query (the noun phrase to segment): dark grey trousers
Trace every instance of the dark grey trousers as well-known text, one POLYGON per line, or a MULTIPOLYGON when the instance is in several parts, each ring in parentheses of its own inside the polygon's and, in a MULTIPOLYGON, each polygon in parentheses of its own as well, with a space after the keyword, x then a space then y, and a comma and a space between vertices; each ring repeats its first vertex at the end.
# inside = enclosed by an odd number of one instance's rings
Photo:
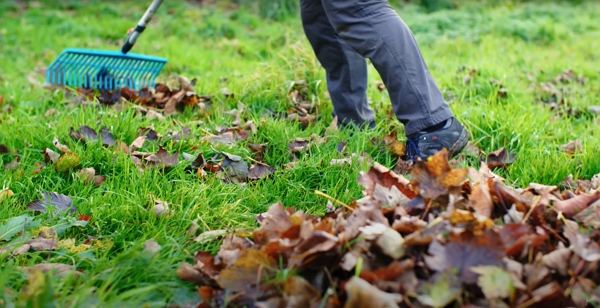
POLYGON ((394 112, 399 121, 404 124, 406 134, 410 135, 441 122, 453 116, 429 70, 423 58, 413 34, 386 0, 301 0, 301 16, 304 30, 318 60, 326 72, 328 89, 333 103, 334 113, 342 125, 352 123, 360 125, 374 121, 374 113, 368 104, 366 93, 368 80, 366 58, 370 59, 381 78, 388 91, 394 112))

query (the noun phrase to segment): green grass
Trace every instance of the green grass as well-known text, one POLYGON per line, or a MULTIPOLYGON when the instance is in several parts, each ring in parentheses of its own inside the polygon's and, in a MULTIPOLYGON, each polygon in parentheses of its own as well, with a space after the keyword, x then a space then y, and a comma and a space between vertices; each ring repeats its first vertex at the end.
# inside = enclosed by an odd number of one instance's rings
MULTIPOLYGON (((194 121, 203 120, 203 125, 191 125, 192 139, 182 143, 165 142, 166 150, 212 157, 214 151, 200 139, 219 125, 230 125, 234 118, 223 113, 241 101, 250 109, 246 114, 259 125, 258 134, 248 142, 270 144, 264 161, 276 167, 292 161, 286 147, 295 138, 322 134, 331 121, 331 106, 326 95, 324 74, 305 39, 297 15, 274 22, 244 10, 229 11, 167 1, 133 51, 169 58, 161 81, 180 74, 198 80, 195 90, 200 94, 216 95, 207 116, 189 111, 162 122, 137 116, 135 108, 125 108, 120 112, 110 108, 69 108, 65 96, 44 90, 30 80, 45 81, 36 71, 48 65, 64 48, 119 49, 126 30, 133 26, 146 8, 138 2, 60 1, 38 1, 41 7, 19 8, 20 1, 1 1, 0 12, 0 94, 12 107, 12 113, 0 113, 0 143, 17 150, 21 158, 18 171, 1 170, 0 183, 14 192, 14 196, 0 202, 0 225, 8 218, 28 213, 25 205, 39 198, 39 192, 54 191, 73 197, 78 214, 90 215, 93 221, 84 228, 69 228, 60 239, 74 238, 80 244, 90 236, 112 244, 110 249, 94 248, 82 254, 60 250, 0 258, 0 304, 27 298, 20 295, 28 277, 18 267, 48 262, 73 264, 83 272, 83 279, 51 277, 46 289, 52 289, 57 306, 156 306, 197 301, 193 286, 178 279, 175 270, 198 249, 216 249, 216 243, 200 245, 186 234, 193 221, 199 218, 200 232, 206 230, 202 221, 212 229, 255 229, 254 216, 276 201, 316 214, 323 212, 326 200, 313 193, 318 189, 346 203, 361 197, 361 188, 356 182, 359 173, 369 166, 331 167, 328 161, 340 157, 335 148, 340 140, 348 141, 347 152, 368 152, 374 160, 393 169, 395 158, 369 142, 391 128, 402 127, 396 122, 386 122, 389 99, 373 85, 368 93, 378 110, 378 130, 357 134, 338 132, 331 140, 301 156, 295 168, 277 171, 272 178, 243 186, 226 184, 211 175, 201 178, 187 171, 185 162, 169 171, 151 170, 140 173, 127 156, 115 154, 99 145, 78 143, 69 138, 69 128, 87 125, 97 130, 106 125, 116 138, 131 144, 139 128, 152 125, 163 136, 194 121), (285 95, 292 80, 306 80, 318 108, 319 121, 305 130, 297 124, 260 117, 265 110, 286 111, 285 95), (41 151, 52 146, 54 135, 81 157, 81 167, 92 167, 108 180, 99 188, 83 184, 73 173, 57 173, 51 166, 36 174, 36 163, 45 161, 41 151), (157 219, 152 210, 152 197, 167 201, 174 215, 157 219), (145 240, 154 239, 162 246, 159 256, 151 257, 142 252, 145 240), (236 98, 224 98, 219 91, 227 86, 236 98), (57 109, 58 115, 45 116, 47 109, 57 109)), ((471 129, 473 141, 486 153, 505 147, 516 155, 514 164, 498 172, 512 184, 521 188, 529 183, 558 184, 571 173, 576 178, 588 179, 600 172, 598 119, 586 111, 587 106, 600 105, 599 71, 600 51, 600 26, 595 15, 600 6, 592 3, 575 4, 530 4, 487 7, 473 6, 428 14, 419 6, 402 6, 399 12, 415 33, 432 72, 443 89, 457 117, 471 129), (529 85, 547 82, 568 68, 588 79, 586 85, 565 84, 567 104, 582 111, 581 117, 560 117, 537 102, 540 96, 529 85), (559 150, 561 145, 579 138, 585 149, 572 157, 559 150), (476 68, 479 74, 467 86, 461 67, 476 68), (508 95, 498 98, 498 88, 489 82, 491 78, 501 81, 508 95)), ((234 147, 219 149, 244 157, 254 157, 243 141, 234 147)), ((41 214, 36 220, 47 226, 56 223, 49 214, 41 214)), ((159 145, 148 141, 143 150, 156 151, 159 145)), ((1 165, 13 160, 15 155, 0 155, 1 165)), ((371 81, 380 80, 374 69, 370 68, 371 81)))

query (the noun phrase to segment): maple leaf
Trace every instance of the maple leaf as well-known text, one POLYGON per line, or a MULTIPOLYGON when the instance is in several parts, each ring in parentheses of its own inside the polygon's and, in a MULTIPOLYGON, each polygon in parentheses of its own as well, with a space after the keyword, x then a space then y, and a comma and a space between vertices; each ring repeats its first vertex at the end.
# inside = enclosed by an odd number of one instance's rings
POLYGON ((412 170, 412 179, 411 184, 415 189, 417 194, 428 199, 436 199, 441 196, 447 195, 453 188, 457 188, 461 186, 465 180, 468 172, 466 169, 451 169, 448 163, 447 150, 445 148, 429 158, 427 162, 421 161, 417 161, 412 170))
POLYGON ((489 230, 482 235, 477 236, 464 232, 459 235, 451 235, 448 243, 444 245, 437 241, 433 241, 429 247, 428 254, 424 258, 428 267, 438 272, 456 269, 460 278, 467 283, 475 283, 477 279, 477 275, 469 270, 471 267, 480 265, 499 266, 502 264, 502 259, 505 255, 499 235, 493 231, 489 230))

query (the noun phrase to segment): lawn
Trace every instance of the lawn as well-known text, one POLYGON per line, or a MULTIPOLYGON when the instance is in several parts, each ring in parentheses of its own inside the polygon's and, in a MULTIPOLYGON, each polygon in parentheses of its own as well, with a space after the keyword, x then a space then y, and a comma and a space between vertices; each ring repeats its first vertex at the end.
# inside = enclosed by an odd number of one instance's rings
MULTIPOLYGON (((165 306, 199 302, 194 285, 178 278, 177 269, 199 249, 217 252, 219 243, 194 241, 203 231, 231 229, 251 231, 257 227, 255 217, 277 202, 317 215, 324 213, 329 198, 347 204, 363 197, 357 178, 375 162, 394 170, 398 161, 392 150, 372 141, 395 132, 403 142, 402 125, 388 116, 390 105, 386 91, 380 89, 378 73, 371 67, 369 97, 377 111, 378 128, 360 133, 341 130, 329 132, 323 142, 318 142, 332 122, 331 105, 327 97, 324 75, 305 38, 297 15, 271 21, 250 11, 167 0, 132 51, 169 59, 159 81, 178 89, 177 76, 195 80, 194 91, 201 96, 210 96, 203 111, 193 107, 164 118, 150 117, 146 108, 132 104, 85 106, 64 92, 45 89, 43 72, 65 47, 119 50, 129 28, 133 27, 146 8, 140 1, 9 1, 0 2, 0 142, 9 152, 0 155, 0 230, 6 230, 8 219, 26 214, 33 220, 25 230, 0 235, 0 247, 45 234, 49 226, 59 231, 59 249, 32 251, 15 256, 0 254, 0 306, 22 305, 37 297, 42 301, 51 297, 57 307, 165 306), (128 154, 98 143, 76 141, 69 133, 86 125, 99 133, 104 126, 115 139, 130 146, 142 128, 153 128, 160 140, 147 140, 136 151, 156 153, 160 147, 177 156, 178 164, 169 168, 145 168, 135 164, 128 154), (269 177, 242 183, 223 181, 223 173, 201 172, 191 162, 201 154, 209 162, 219 152, 236 155, 250 165, 260 161, 276 169, 269 177), (26 207, 48 191, 72 197, 76 215, 32 212, 26 207), (230 111, 241 109, 242 126, 252 120, 257 130, 231 146, 213 141, 220 127, 232 127, 236 118, 230 111), (50 275, 48 280, 31 280, 21 268, 44 263, 61 263, 76 266, 82 277, 50 275), (309 125, 285 119, 292 106, 289 93, 298 87, 306 104, 313 104, 315 121, 309 125), (77 156, 80 164, 61 173, 45 157, 45 148, 63 154, 53 142, 54 138, 77 156), (83 168, 91 168, 106 180, 100 185, 89 184, 77 175, 83 168), (298 138, 312 139, 310 149, 292 154, 289 145, 298 138), (332 159, 340 159, 363 152, 371 158, 346 164, 331 164, 332 159), (264 153, 253 152, 248 144, 266 144, 264 153), (144 245, 155 242, 161 247, 158 253, 144 245), (347 144, 343 154, 337 150, 341 141, 347 144), (166 208, 157 216, 156 203, 166 208)), ((439 82, 455 115, 470 129, 472 143, 482 151, 482 156, 503 149, 515 156, 504 167, 493 170, 511 186, 519 189, 533 183, 558 186, 567 178, 589 180, 599 172, 600 120, 592 107, 600 105, 600 28, 597 18, 600 5, 592 2, 577 4, 545 2, 541 4, 532 3, 489 6, 469 5, 458 9, 427 12, 417 5, 400 5, 397 10, 414 32, 435 79, 439 82), (573 140, 581 143, 573 153, 562 147, 573 140)), ((477 156, 455 161, 459 167, 481 166, 477 156)))

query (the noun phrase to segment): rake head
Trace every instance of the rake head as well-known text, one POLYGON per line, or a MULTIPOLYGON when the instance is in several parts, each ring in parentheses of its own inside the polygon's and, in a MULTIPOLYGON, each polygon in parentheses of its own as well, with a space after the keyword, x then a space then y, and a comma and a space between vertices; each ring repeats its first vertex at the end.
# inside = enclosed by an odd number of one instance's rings
POLYGON ((130 53, 125 54, 120 51, 106 51, 79 49, 70 48, 63 51, 47 69, 46 82, 52 85, 76 88, 112 90, 126 87, 135 90, 140 90, 145 87, 155 87, 156 79, 167 61, 167 59, 130 53))

